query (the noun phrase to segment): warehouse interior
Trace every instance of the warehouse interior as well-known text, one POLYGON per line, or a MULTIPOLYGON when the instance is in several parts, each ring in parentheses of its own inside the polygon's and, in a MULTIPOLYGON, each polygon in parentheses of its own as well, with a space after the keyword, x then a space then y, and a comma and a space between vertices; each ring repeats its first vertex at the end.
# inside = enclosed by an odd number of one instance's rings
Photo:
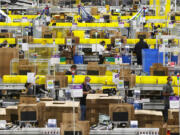
POLYGON ((180 128, 179 124, 180 120, 180 90, 179 86, 180 68, 180 0, 0 0, 0 135, 81 135, 180 135, 180 128))

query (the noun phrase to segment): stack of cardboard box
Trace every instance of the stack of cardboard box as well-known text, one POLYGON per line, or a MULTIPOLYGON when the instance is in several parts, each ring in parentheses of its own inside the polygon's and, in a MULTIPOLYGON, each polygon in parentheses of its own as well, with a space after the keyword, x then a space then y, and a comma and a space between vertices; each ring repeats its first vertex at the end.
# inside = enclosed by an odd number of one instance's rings
POLYGON ((104 37, 104 32, 103 31, 99 31, 94 29, 90 31, 90 38, 99 38, 103 39, 104 37), (96 32, 98 37, 94 37, 96 36, 96 32))
MULTIPOLYGON (((64 75, 56 75, 55 77, 50 75, 47 75, 46 78, 46 80, 49 80, 59 81, 60 87, 60 88, 64 88, 68 86, 68 77, 64 75)), ((48 81, 46 81, 46 82, 47 82, 48 81)))
POLYGON ((168 112, 168 125, 179 125, 179 110, 177 109, 169 109, 168 112))
POLYGON ((16 71, 13 71, 17 73, 15 74, 26 75, 27 72, 33 72, 37 73, 38 69, 36 65, 32 64, 30 64, 28 59, 19 59, 19 62, 17 64, 16 69, 17 67, 16 71))
POLYGON ((14 58, 18 58, 18 49, 14 48, 0 48, 0 76, 2 77, 4 75, 9 75, 10 73, 10 64, 12 59, 14 58))
POLYGON ((89 122, 90 120, 90 125, 97 124, 98 122, 99 114, 104 114, 109 115, 109 105, 115 103, 121 102, 121 98, 117 96, 109 96, 106 94, 88 94, 86 100, 86 108, 87 106, 86 113, 86 118, 89 122))
POLYGON ((41 102, 37 103, 36 101, 36 97, 28 96, 24 96, 20 98, 21 100, 20 99, 20 104, 18 106, 18 118, 20 122, 22 120, 21 113, 24 112, 29 112, 33 111, 36 112, 36 119, 38 122, 38 126, 40 127, 44 127, 45 123, 46 123, 45 118, 45 103, 41 102))
POLYGON ((46 108, 45 115, 45 120, 48 121, 48 119, 56 119, 57 121, 58 127, 61 125, 59 124, 63 122, 63 118, 65 121, 67 117, 65 118, 63 117, 63 113, 72 113, 73 111, 73 106, 75 109, 75 114, 76 112, 79 117, 80 113, 80 106, 79 102, 65 101, 62 102, 58 101, 54 102, 56 101, 43 101, 41 102, 45 103, 46 108))
MULTIPOLYGON (((97 74, 101 75, 105 75, 106 71, 106 67, 104 66, 99 66, 97 62, 89 62, 87 66, 87 72, 89 72, 93 71, 91 72, 97 72, 97 74)), ((90 74, 88 73, 88 75, 93 75, 90 73, 90 74)))
POLYGON ((17 121, 18 119, 18 110, 17 106, 9 106, 6 108, 6 112, 7 122, 13 122, 11 121, 15 120, 15 117, 17 121))
POLYGON ((124 80, 124 82, 128 82, 129 84, 129 88, 133 88, 135 86, 136 76, 137 75, 130 73, 132 72, 130 68, 121 68, 120 71, 119 79, 122 80, 124 80))
POLYGON ((43 26, 42 29, 42 38, 47 38, 45 37, 49 36, 49 38, 56 38, 57 34, 55 30, 48 30, 50 29, 46 26, 43 26))
POLYGON ((0 108, 0 120, 7 120, 6 109, 4 108, 0 108))
POLYGON ((162 128, 163 126, 163 121, 164 121, 162 112, 158 111, 144 110, 135 110, 135 120, 138 120, 138 126, 141 128, 162 128))
POLYGON ((167 131, 170 131, 171 135, 172 134, 178 135, 179 134, 179 130, 180 126, 178 125, 167 125, 167 131))
POLYGON ((75 118, 75 119, 73 118, 73 113, 63 113, 62 117, 63 115, 62 123, 60 125, 61 131, 61 135, 64 135, 66 131, 74 131, 74 127, 75 125, 75 130, 76 132, 78 131, 82 133, 82 135, 89 135, 90 128, 89 123, 88 121, 79 121, 79 116, 76 112, 75 116, 74 114, 75 118), (75 121, 75 124, 74 123, 75 121))
POLYGON ((137 32, 136 35, 136 39, 137 39, 141 36, 145 38, 143 39, 147 39, 150 38, 151 34, 148 32, 137 32))
POLYGON ((13 33, 0 33, 0 38, 13 38, 13 33))
POLYGON ((150 67, 150 75, 153 76, 168 76, 168 67, 164 67, 163 65, 159 63, 154 63, 156 64, 152 64, 154 65, 150 67))
POLYGON ((133 105, 124 103, 122 104, 110 104, 109 107, 109 115, 112 121, 113 119, 113 112, 128 112, 128 121, 131 122, 129 121, 134 120, 134 109, 133 105))

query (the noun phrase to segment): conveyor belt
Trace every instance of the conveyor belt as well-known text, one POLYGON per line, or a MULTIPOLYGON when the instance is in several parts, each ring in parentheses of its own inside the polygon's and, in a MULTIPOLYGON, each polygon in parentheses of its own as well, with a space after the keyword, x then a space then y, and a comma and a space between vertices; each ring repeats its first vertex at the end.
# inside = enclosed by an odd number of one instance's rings
POLYGON ((16 91, 17 90, 21 90, 25 89, 25 88, 24 84, 12 84, 0 83, 0 90, 11 90, 12 92, 12 90, 16 91))
MULTIPOLYGON (((158 132, 159 134, 159 129, 157 128, 118 128, 120 129, 108 130, 92 130, 90 131, 90 135, 140 135, 140 131, 141 133, 143 132, 147 132, 151 134, 151 133, 155 135, 159 135, 158 132)), ((13 130, 1 130, 0 135, 14 135, 12 134, 17 135, 49 135, 47 134, 54 135, 60 135, 60 129, 58 128, 23 128, 25 129, 13 130), (55 134, 54 132, 55 130, 55 134)))
MULTIPOLYGON (((103 65, 106 66, 107 70, 111 71, 114 70, 120 70, 122 68, 127 68, 130 66, 124 66, 116 65, 112 65, 108 64, 110 65, 103 65)), ((61 72, 65 70, 69 70, 71 66, 71 64, 67 64, 65 65, 56 65, 56 70, 57 72, 61 72)), ((77 70, 83 70, 83 71, 87 70, 87 65, 85 65, 77 64, 77 70)), ((142 71, 142 67, 135 66, 131 66, 131 69, 137 71, 142 71)))

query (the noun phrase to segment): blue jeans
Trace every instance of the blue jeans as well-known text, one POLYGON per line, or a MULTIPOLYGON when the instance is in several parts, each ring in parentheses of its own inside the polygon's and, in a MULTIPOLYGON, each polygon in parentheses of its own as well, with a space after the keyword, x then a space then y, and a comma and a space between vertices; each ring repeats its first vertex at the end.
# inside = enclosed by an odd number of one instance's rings
POLYGON ((86 118, 86 106, 85 105, 81 105, 81 121, 84 121, 86 118))

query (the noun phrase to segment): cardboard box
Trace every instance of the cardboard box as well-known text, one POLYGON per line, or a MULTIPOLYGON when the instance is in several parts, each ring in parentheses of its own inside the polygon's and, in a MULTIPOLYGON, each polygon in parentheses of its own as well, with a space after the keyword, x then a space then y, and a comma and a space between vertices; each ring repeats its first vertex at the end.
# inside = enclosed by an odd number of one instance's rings
POLYGON ((74 119, 73 116, 74 118, 75 116, 75 122, 78 122, 80 119, 79 120, 80 116, 80 112, 79 114, 77 113, 76 112, 74 116, 73 115, 73 113, 63 113, 62 116, 62 123, 73 123, 74 119))
POLYGON ((169 129, 170 133, 177 133, 175 134, 179 133, 179 130, 180 126, 178 125, 168 125, 167 128, 168 131, 169 129))
POLYGON ((29 60, 27 59, 20 59, 19 61, 19 65, 29 65, 29 60))
POLYGON ((54 79, 54 76, 49 75, 47 76, 46 77, 46 83, 48 79, 49 80, 53 80, 61 82, 60 83, 60 88, 63 88, 68 86, 68 77, 64 75, 56 75, 54 79))
POLYGON ((56 77, 57 76, 61 75, 65 75, 65 72, 55 72, 56 77))
POLYGON ((13 33, 0 33, 0 38, 13 38, 13 33))
POLYGON ((34 73, 37 73, 38 72, 38 67, 34 65, 31 65, 29 64, 29 65, 20 65, 18 66, 18 74, 20 74, 21 75, 24 74, 24 72, 34 72, 34 73), (22 73, 23 72, 23 73, 22 73))
POLYGON ((169 109, 168 112, 168 125, 178 125, 179 123, 179 110, 177 109, 169 109))
POLYGON ((86 120, 90 121, 90 125, 97 124, 99 119, 99 114, 104 114, 109 115, 109 104, 113 104, 116 103, 121 102, 121 97, 115 96, 109 96, 106 94, 88 94, 86 100, 86 120))
POLYGON ((18 117, 21 122, 21 112, 32 112, 30 111, 36 112, 36 119, 38 122, 38 118, 39 112, 38 111, 37 104, 19 104, 18 107, 18 117))
POLYGON ((135 120, 138 120, 138 124, 140 128, 145 128, 143 127, 147 128, 151 127, 152 128, 162 128, 163 126, 164 119, 161 111, 157 111, 145 110, 135 110, 135 120))
POLYGON ((154 63, 156 64, 152 64, 154 65, 150 67, 150 74, 151 76, 155 76, 159 75, 158 72, 159 72, 161 76, 168 76, 168 67, 164 67, 163 65, 159 63, 154 63), (162 72, 164 75, 161 75, 162 72), (155 73, 156 71, 156 75, 155 73))
MULTIPOLYGON (((76 123, 75 122, 75 127, 76 131, 78 131, 82 132, 82 135, 89 135, 90 129, 89 122, 87 121, 80 121, 76 123)), ((61 133, 59 134, 64 135, 64 132, 67 131, 74 131, 74 127, 73 123, 64 123, 66 124, 61 124, 60 129, 61 127, 61 133)))
POLYGON ((25 96, 20 96, 20 104, 36 104, 37 102, 37 100, 35 96, 29 96, 23 95, 25 96))
MULTIPOLYGON (((75 114, 76 112, 79 116, 80 114, 80 104, 79 102, 65 101, 43 101, 41 102, 45 103, 46 108, 45 119, 47 122, 49 118, 50 119, 55 119, 57 120, 57 124, 59 124, 56 126, 60 127, 60 123, 62 123, 63 119, 63 114, 66 113, 73 113, 73 106, 75 109, 75 114)), ((67 120, 66 118, 65 122, 67 120)))
POLYGON ((128 112, 128 121, 131 122, 129 121, 134 120, 134 109, 133 105, 124 103, 122 104, 109 104, 109 117, 110 115, 112 121, 113 116, 113 112, 128 112))
POLYGON ((4 108, 0 108, 0 120, 7 120, 6 109, 4 108))
POLYGON ((106 67, 104 66, 99 66, 97 62, 88 62, 87 69, 87 71, 98 71, 99 75, 105 75, 106 71, 106 67))
POLYGON ((96 15, 95 16, 98 15, 98 8, 96 7, 91 7, 91 15, 94 15, 92 16, 96 15))
POLYGON ((9 75, 10 73, 10 63, 13 58, 17 58, 19 57, 18 52, 19 52, 18 49, 14 48, 0 48, 0 62, 1 60, 0 65, 0 76, 2 77, 4 75, 9 75))
MULTIPOLYGON (((17 116, 18 117, 18 107, 16 106, 9 106, 6 108, 7 122, 12 122, 12 118, 13 116, 17 116)), ((18 120, 18 118, 16 119, 18 120)))
POLYGON ((137 32, 136 35, 136 39, 140 38, 138 37, 140 36, 144 36, 146 40, 147 39, 150 38, 151 34, 148 32, 137 32))

